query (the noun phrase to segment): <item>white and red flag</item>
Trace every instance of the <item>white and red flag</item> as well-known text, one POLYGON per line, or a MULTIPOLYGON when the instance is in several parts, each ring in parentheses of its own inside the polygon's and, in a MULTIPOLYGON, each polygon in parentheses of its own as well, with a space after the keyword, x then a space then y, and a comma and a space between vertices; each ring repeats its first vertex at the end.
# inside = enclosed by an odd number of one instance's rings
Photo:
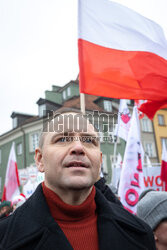
POLYGON ((160 177, 161 175, 161 180, 162 180, 164 185, 163 186, 164 191, 167 191, 167 151, 165 143, 165 141, 163 141, 162 150, 162 156, 161 169, 161 173, 160 177))
POLYGON ((120 137, 126 141, 127 139, 130 126, 130 117, 131 119, 129 109, 127 105, 127 101, 125 99, 121 99, 120 102, 118 117, 118 124, 115 131, 115 135, 119 137, 120 137))
POLYGON ((78 49, 80 73, 79 72, 80 92, 82 93, 124 99, 130 99, 151 100, 158 101, 167 100, 166 90, 167 88, 167 41, 161 27, 153 21, 122 5, 108 0, 79 0, 78 27, 78 49))
POLYGON ((12 201, 13 197, 20 194, 19 185, 20 187, 18 172, 16 160, 15 150, 14 143, 13 141, 9 156, 8 161, 6 173, 5 181, 2 198, 2 202, 4 200, 12 201))
POLYGON ((131 124, 125 151, 121 174, 120 177, 120 182, 119 187, 118 194, 123 205, 126 209, 132 213, 136 214, 136 207, 139 197, 139 196, 144 189, 143 173, 142 164, 143 153, 140 137, 139 119, 138 116, 137 107, 133 107, 133 114, 131 120, 131 124))

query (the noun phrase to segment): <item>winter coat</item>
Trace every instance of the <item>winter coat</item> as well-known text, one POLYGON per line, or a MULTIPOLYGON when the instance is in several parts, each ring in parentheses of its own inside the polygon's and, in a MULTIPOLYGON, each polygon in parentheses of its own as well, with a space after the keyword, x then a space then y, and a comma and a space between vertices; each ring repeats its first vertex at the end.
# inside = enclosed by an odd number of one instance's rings
MULTIPOLYGON (((11 215, 0 221, 0 250, 53 250, 71 250, 73 249, 63 232, 59 226, 51 215, 43 193, 41 183, 32 196, 20 207, 11 215)), ((155 250, 155 245, 152 230, 148 225, 138 218, 127 211, 118 204, 107 201, 107 200, 100 190, 96 189, 95 201, 97 208, 97 223, 99 246, 99 250, 147 250, 155 250)))

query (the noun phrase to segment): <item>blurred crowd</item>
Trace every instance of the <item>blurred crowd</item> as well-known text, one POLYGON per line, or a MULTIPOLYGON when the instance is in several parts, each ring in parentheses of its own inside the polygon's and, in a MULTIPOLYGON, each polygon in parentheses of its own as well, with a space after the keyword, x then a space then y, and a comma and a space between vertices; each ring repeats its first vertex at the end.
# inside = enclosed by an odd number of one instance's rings
POLYGON ((20 206, 26 201, 26 199, 24 195, 25 194, 21 194, 19 195, 14 197, 11 203, 11 201, 1 201, 0 204, 0 219, 1 219, 11 214, 20 206))

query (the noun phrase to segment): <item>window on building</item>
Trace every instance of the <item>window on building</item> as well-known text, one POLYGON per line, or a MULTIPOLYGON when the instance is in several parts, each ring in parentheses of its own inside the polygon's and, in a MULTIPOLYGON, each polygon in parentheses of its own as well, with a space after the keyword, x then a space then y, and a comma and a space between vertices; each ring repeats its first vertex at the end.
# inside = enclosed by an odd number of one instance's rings
POLYGON ((98 131, 100 132, 98 132, 100 143, 103 143, 104 142, 103 138, 104 136, 103 132, 98 131))
POLYGON ((158 123, 160 126, 164 126, 165 124, 164 115, 158 115, 158 123))
POLYGON ((108 132, 109 141, 110 143, 114 143, 114 142, 116 139, 115 135, 114 137, 114 132, 108 132))
POLYGON ((63 95, 63 99, 66 99, 66 91, 65 89, 62 93, 63 95))
POLYGON ((30 152, 34 152, 37 147, 38 147, 39 143, 39 132, 35 132, 31 134, 30 135, 30 152))
POLYGON ((115 162, 115 165, 118 159, 118 157, 117 154, 114 158, 114 155, 110 155, 110 159, 112 166, 115 162))
POLYGON ((12 120, 13 124, 13 128, 16 128, 18 125, 18 118, 16 117, 15 116, 12 120))
POLYGON ((71 96, 71 87, 68 87, 67 90, 67 96, 71 96))
POLYGON ((147 132, 152 132, 153 131, 152 126, 152 125, 151 121, 147 118, 143 118, 141 121, 142 125, 142 131, 147 132))
POLYGON ((153 142, 144 142, 145 150, 145 151, 148 155, 150 157, 155 157, 156 156, 155 151, 155 146, 153 142))
POLYGON ((107 100, 104 100, 104 110, 106 110, 108 112, 112 112, 112 105, 111 101, 107 100))
POLYGON ((39 115, 39 117, 41 117, 45 116, 46 110, 46 105, 44 104, 40 105, 39 105, 38 109, 39 115))
POLYGON ((0 165, 2 162, 2 152, 0 148, 0 165))
POLYGON ((117 143, 120 143, 120 138, 115 136, 114 134, 114 130, 113 132, 108 132, 108 137, 109 137, 108 141, 109 143, 113 143, 114 145, 114 143, 117 139, 117 143))
POLYGON ((167 138, 161 138, 161 145, 163 146, 164 141, 165 142, 166 150, 167 148, 167 138))
POLYGON ((17 144, 17 155, 21 155, 22 153, 22 143, 18 143, 20 144, 17 144))

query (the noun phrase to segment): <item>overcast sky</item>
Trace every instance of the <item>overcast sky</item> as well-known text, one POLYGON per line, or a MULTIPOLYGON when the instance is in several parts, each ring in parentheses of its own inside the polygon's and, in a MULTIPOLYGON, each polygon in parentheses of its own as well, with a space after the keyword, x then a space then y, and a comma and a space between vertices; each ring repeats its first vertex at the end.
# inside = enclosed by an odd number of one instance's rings
MULTIPOLYGON (((0 134, 4 133, 12 128, 12 120, 10 116, 13 111, 24 113, 36 114, 38 113, 36 101, 41 97, 44 97, 44 90, 51 90, 51 85, 63 85, 76 78, 78 73, 77 34, 77 0, 0 0, 0 83, 1 87, 0 92, 0 103, 1 113, 0 134)), ((118 0, 114 2, 121 3, 130 7, 160 24, 164 29, 167 35, 167 0, 118 0)))

